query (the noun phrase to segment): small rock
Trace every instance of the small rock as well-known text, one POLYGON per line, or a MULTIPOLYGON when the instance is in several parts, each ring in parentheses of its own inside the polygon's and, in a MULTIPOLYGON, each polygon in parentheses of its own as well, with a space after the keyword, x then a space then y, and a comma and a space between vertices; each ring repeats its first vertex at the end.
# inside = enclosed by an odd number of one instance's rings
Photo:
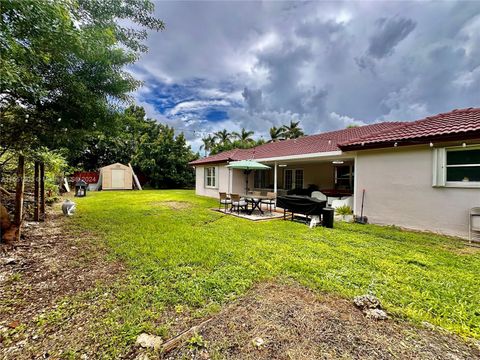
POLYGON ((162 338, 158 336, 152 335, 146 333, 142 333, 137 337, 136 344, 142 347, 147 348, 152 348, 156 350, 160 349, 162 342, 163 344, 162 338))
POLYGON ((13 258, 14 257, 11 257, 7 258, 3 258, 1 259, 1 263, 4 265, 13 265, 17 263, 17 259, 13 258))
POLYGON ((80 358, 82 360, 88 360, 88 355, 86 354, 82 354, 80 358))
POLYGON ((265 342, 262 338, 258 337, 256 338, 252 341, 252 342, 254 346, 258 347, 262 346, 265 342))
POLYGON ((364 312, 365 316, 370 319, 379 320, 384 320, 388 319, 388 315, 387 314, 384 310, 378 309, 365 309, 364 312))
POLYGON ((369 295, 363 295, 355 297, 353 301, 355 305, 359 308, 363 310, 368 309, 381 309, 381 305, 379 299, 376 297, 372 295, 368 294, 369 295))

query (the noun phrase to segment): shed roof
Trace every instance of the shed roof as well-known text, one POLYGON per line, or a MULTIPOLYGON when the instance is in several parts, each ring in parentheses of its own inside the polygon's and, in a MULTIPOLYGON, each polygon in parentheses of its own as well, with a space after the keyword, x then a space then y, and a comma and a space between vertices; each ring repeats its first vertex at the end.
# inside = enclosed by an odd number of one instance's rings
POLYGON ((123 164, 116 162, 118 163, 115 163, 108 165, 105 166, 100 168, 101 170, 104 169, 116 166, 118 167, 119 166, 129 169, 129 166, 123 164))

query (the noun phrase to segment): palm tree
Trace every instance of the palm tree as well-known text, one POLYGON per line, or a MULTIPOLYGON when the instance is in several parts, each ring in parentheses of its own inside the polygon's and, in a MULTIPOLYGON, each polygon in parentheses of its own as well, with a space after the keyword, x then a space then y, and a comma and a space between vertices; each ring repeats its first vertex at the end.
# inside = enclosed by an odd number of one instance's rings
POLYGON ((203 137, 202 140, 203 144, 200 146, 200 150, 202 150, 202 148, 205 152, 205 156, 212 150, 215 145, 215 138, 210 135, 206 136, 208 137, 203 137))
POLYGON ((290 125, 285 125, 282 127, 285 133, 285 138, 292 139, 298 138, 299 137, 304 136, 304 132, 303 131, 299 126, 300 121, 295 122, 291 120, 290 125))
POLYGON ((246 131, 245 128, 242 128, 240 133, 234 132, 232 134, 240 143, 243 146, 249 145, 254 143, 255 142, 253 138, 251 137, 254 133, 254 131, 246 131))
POLYGON ((283 127, 278 128, 274 126, 269 129, 271 139, 267 142, 277 142, 275 141, 283 140, 285 136, 283 127))
POLYGON ((224 146, 230 143, 231 141, 230 136, 231 138, 231 134, 225 129, 221 130, 223 131, 218 131, 214 133, 214 139, 218 141, 220 145, 224 146))

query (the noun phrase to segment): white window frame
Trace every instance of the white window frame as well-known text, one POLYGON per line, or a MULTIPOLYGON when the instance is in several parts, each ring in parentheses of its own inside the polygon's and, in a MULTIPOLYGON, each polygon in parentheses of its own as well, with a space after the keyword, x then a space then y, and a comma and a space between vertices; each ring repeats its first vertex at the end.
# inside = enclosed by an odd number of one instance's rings
POLYGON ((470 145, 467 147, 459 146, 442 148, 438 148, 434 149, 433 158, 433 187, 444 187, 467 188, 480 188, 480 181, 470 181, 466 182, 462 181, 447 181, 447 168, 452 167, 476 166, 480 166, 480 164, 447 165, 447 152, 460 151, 476 150, 480 149, 480 145, 470 145))
POLYGON ((207 188, 214 189, 218 189, 218 167, 216 166, 208 166, 204 168, 204 187, 207 188), (208 185, 208 178, 213 179, 213 185, 208 185), (214 173, 214 175, 208 175, 209 169, 213 169, 214 173))

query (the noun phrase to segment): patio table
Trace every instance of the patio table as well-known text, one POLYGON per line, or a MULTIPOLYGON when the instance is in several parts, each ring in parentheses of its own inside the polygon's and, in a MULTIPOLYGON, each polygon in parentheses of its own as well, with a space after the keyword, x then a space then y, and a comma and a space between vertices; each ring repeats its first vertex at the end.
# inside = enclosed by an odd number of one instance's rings
POLYGON ((263 216, 264 212, 263 210, 262 210, 260 205, 262 200, 270 199, 271 198, 266 195, 261 195, 245 194, 240 196, 245 199, 247 202, 252 204, 252 206, 251 210, 247 210, 247 215, 251 215, 255 209, 258 209, 263 216))

